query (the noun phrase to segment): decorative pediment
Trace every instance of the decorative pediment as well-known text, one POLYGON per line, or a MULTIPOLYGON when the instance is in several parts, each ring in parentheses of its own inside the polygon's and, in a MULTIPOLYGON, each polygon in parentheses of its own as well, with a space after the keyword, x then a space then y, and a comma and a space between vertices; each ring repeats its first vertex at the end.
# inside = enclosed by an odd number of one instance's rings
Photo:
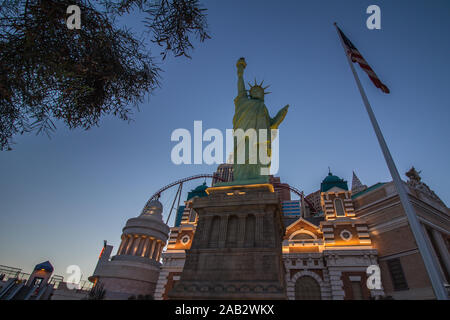
POLYGON ((407 181, 407 185, 426 197, 435 201, 439 204, 445 207, 447 206, 443 203, 443 202, 428 185, 421 181, 421 179, 420 175, 421 171, 417 172, 415 168, 413 166, 407 173, 406 171, 406 176, 410 179, 407 181))
POLYGON ((340 188, 336 186, 332 187, 331 189, 327 190, 327 193, 334 192, 348 192, 347 190, 340 188))
POLYGON ((309 235, 313 239, 321 238, 322 237, 322 233, 319 226, 317 226, 302 218, 300 218, 294 222, 286 228, 285 239, 291 239, 296 236, 301 238, 300 234, 304 234, 305 238, 309 235))
POLYGON ((418 192, 435 201, 441 205, 445 206, 445 205, 441 199, 436 195, 434 191, 430 189, 428 185, 422 182, 418 182, 414 180, 409 180, 407 183, 408 185, 418 192))

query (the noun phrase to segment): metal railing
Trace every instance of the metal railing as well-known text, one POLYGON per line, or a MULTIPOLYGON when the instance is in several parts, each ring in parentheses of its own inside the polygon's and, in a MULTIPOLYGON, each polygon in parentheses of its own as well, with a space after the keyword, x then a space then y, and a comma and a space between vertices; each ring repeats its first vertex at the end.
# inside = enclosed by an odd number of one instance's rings
POLYGON ((31 274, 22 272, 22 269, 18 268, 1 265, 0 266, 0 280, 3 281, 7 281, 10 279, 16 279, 20 281, 21 282, 28 280, 28 279, 30 275, 31 274))
MULTIPOLYGON (((30 278, 30 273, 22 272, 22 269, 3 265, 0 265, 0 281, 6 282, 10 279, 15 279, 19 282, 25 282, 30 278)), ((56 289, 58 288, 61 282, 64 282, 64 277, 59 275, 53 275, 50 279, 48 283, 56 289)), ((88 291, 92 289, 93 285, 90 281, 86 280, 81 280, 77 287, 77 291, 78 290, 88 291)))

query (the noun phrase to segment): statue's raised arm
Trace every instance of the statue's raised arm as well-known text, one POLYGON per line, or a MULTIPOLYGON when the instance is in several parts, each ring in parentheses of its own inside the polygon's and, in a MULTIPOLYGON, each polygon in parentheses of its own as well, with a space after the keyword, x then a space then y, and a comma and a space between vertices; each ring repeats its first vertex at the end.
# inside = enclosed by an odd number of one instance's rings
POLYGON ((237 62, 236 64, 238 77, 238 93, 236 99, 238 99, 242 97, 247 97, 243 76, 244 70, 247 64, 246 63, 244 58, 240 58, 237 62))

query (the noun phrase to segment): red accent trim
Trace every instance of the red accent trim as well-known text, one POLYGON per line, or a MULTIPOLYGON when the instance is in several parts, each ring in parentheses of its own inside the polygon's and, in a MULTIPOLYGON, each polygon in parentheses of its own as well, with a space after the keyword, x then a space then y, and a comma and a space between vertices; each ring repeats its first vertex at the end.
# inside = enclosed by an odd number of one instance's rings
POLYGON ((105 247, 103 247, 99 256, 99 260, 101 258, 104 251, 105 247))

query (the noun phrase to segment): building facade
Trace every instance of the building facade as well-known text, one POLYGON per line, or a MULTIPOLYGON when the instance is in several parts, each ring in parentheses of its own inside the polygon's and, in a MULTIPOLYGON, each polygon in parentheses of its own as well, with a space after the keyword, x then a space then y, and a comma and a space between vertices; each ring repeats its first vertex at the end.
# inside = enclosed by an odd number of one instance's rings
MULTIPOLYGON (((381 271, 385 293, 395 299, 435 299, 434 293, 424 265, 393 182, 376 184, 352 196, 356 216, 365 220, 375 248, 378 252, 381 271)), ((418 173, 412 168, 407 174, 409 179, 406 183, 409 197, 422 225, 429 247, 439 266, 441 275, 441 281, 448 285, 449 281, 450 261, 449 253, 450 245, 450 227, 449 210, 436 194, 422 181, 418 173)))
MULTIPOLYGON (((286 230, 283 240, 282 249, 287 295, 288 299, 296 300, 309 299, 328 299, 341 300, 389 298, 398 299, 435 299, 427 274, 392 182, 386 183, 378 183, 369 187, 363 185, 355 175, 352 180, 352 191, 348 187, 347 182, 330 173, 322 182, 320 188, 309 200, 315 203, 319 212, 311 216, 293 215, 285 214, 283 218, 286 230), (377 287, 367 285, 370 265, 379 267, 381 278, 381 285, 377 287), (319 202, 313 198, 318 196, 319 202)), ((416 209, 428 237, 430 246, 441 268, 443 282, 448 283, 450 235, 449 210, 445 205, 428 187, 420 181, 420 177, 410 172, 407 184, 411 199, 416 209)), ((162 255, 162 266, 154 299, 168 299, 167 294, 179 279, 183 269, 186 253, 190 248, 196 229, 196 219, 186 220, 179 228, 172 228, 168 247, 162 255)), ((289 209, 285 204, 285 213, 291 213, 289 209)))
MULTIPOLYGON (((304 199, 291 200, 278 177, 271 177, 272 192, 276 195, 283 225, 281 256, 285 296, 292 300, 315 299, 351 300, 360 299, 435 299, 428 276, 393 183, 377 183, 367 188, 353 172, 351 190, 346 181, 330 173, 322 180, 319 190, 309 195, 307 203, 303 203, 304 199), (314 213, 303 210, 312 204, 316 208, 314 213)), ((214 206, 210 199, 200 200, 208 196, 208 186, 204 183, 190 192, 183 206, 178 207, 175 225, 169 229, 161 220, 162 207, 152 205, 149 211, 156 212, 160 223, 150 234, 137 230, 135 224, 125 226, 117 256, 100 262, 91 280, 110 284, 117 292, 124 291, 126 286, 134 288, 126 294, 151 291, 156 300, 168 300, 183 276, 186 259, 195 237, 208 238, 212 236, 201 234, 202 228, 198 229, 198 214, 195 208, 204 203, 214 206), (120 275, 106 266, 119 263, 142 267, 152 265, 148 274, 120 267, 120 275), (121 287, 116 285, 131 275, 134 282, 121 287), (149 240, 156 246, 148 246, 149 240), (163 250, 167 238, 167 247, 163 250), (158 236, 154 233, 158 229, 158 236)), ((409 179, 406 183, 411 201, 415 208, 428 240, 429 247, 440 267, 442 282, 448 285, 450 270, 450 211, 440 199, 421 179, 418 172, 413 168, 407 174, 409 179)), ((229 211, 217 225, 218 237, 227 245, 229 232, 220 231, 223 226, 235 225, 230 230, 247 230, 235 221, 225 221, 239 216, 239 205, 234 213, 229 211)), ((232 170, 222 165, 220 172, 221 179, 229 178, 232 170)), ((238 190, 217 195, 219 200, 229 196, 244 194, 238 190)), ((257 234, 258 240, 264 241, 262 234, 257 234)))

